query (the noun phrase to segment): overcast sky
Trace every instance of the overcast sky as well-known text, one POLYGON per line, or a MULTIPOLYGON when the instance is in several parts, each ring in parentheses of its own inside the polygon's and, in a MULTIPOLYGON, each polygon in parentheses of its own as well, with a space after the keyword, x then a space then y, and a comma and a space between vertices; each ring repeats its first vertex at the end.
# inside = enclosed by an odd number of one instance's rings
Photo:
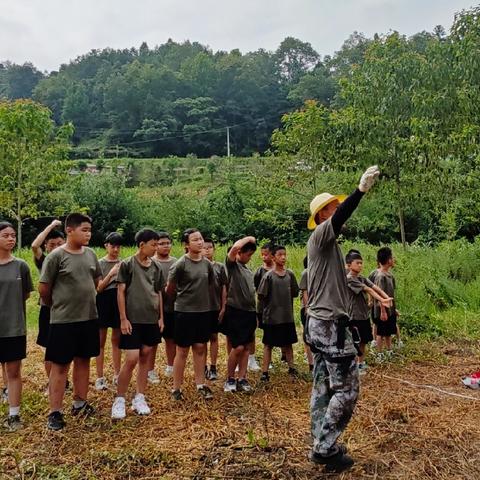
POLYGON ((164 43, 169 38, 180 42, 188 39, 208 45, 214 50, 229 50, 239 47, 243 52, 264 48, 273 51, 286 36, 293 36, 310 43, 321 55, 330 54, 339 49, 345 39, 355 30, 369 35, 396 30, 408 35, 424 30, 430 31, 439 23, 448 30, 453 20, 454 13, 477 4, 474 0, 0 0, 0 60, 10 60, 16 63, 30 61, 42 70, 57 70, 60 64, 96 48, 112 47, 119 48, 139 47, 143 40, 151 47, 164 43))

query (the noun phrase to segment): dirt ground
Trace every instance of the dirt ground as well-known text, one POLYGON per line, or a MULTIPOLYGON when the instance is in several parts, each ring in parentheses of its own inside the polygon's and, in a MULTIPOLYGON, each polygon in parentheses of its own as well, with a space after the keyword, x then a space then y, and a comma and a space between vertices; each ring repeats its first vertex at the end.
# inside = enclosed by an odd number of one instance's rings
MULTIPOLYGON (((92 386, 90 400, 99 409, 94 417, 80 422, 66 414, 67 426, 61 433, 46 430, 47 400, 43 392, 46 384, 41 362, 42 352, 32 343, 24 369, 23 430, 12 434, 0 430, 0 479, 106 479, 300 479, 332 478, 307 460, 310 442, 309 429, 309 398, 311 385, 299 346, 297 354, 302 373, 301 379, 291 380, 286 373, 286 369, 277 358, 269 386, 259 385, 259 374, 250 376, 256 388, 252 395, 223 393, 221 379, 212 386, 216 398, 207 403, 196 397, 190 372, 187 378, 184 403, 174 403, 170 398, 170 379, 165 379, 158 385, 149 387, 147 395, 153 413, 147 417, 139 417, 129 412, 125 421, 113 423, 109 416, 114 391, 96 392, 92 386)), ((459 382, 461 377, 480 368, 480 352, 478 344, 423 343, 397 355, 390 363, 372 366, 362 380, 361 396, 354 417, 342 439, 357 462, 351 471, 334 477, 344 479, 480 479, 480 391, 467 390, 459 382), (435 386, 438 390, 424 386, 435 386)), ((224 373, 223 357, 219 363, 220 373, 224 373)), ((64 405, 69 409, 71 400, 68 394, 64 405)), ((161 372, 162 358, 157 362, 161 372)), ((1 414, 7 413, 3 404, 1 414)))

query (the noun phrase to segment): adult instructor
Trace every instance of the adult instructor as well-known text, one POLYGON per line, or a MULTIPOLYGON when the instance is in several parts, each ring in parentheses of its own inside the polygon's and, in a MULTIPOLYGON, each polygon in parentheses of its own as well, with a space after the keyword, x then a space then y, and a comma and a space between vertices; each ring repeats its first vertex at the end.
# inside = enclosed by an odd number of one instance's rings
POLYGON ((316 463, 325 465, 327 471, 338 473, 351 467, 355 461, 347 455, 346 446, 337 443, 338 438, 350 421, 357 399, 359 391, 358 371, 355 359, 356 352, 348 326, 347 284, 346 279, 345 262, 337 241, 343 225, 354 212, 363 196, 374 184, 380 173, 377 166, 372 166, 362 175, 358 188, 349 196, 322 193, 314 198, 310 205, 311 216, 308 221, 308 229, 314 230, 307 243, 308 259, 308 316, 305 333, 306 340, 314 354, 314 376, 311 400, 311 426, 313 441, 313 448, 310 454, 310 460, 316 463))

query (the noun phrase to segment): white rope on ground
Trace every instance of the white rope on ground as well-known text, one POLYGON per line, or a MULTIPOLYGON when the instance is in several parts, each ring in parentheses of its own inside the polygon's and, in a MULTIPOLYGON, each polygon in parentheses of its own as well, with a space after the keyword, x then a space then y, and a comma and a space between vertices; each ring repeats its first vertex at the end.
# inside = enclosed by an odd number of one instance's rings
POLYGON ((384 377, 388 379, 396 381, 410 386, 414 388, 430 389, 431 390, 447 395, 466 399, 476 401, 480 401, 480 397, 475 397, 471 396, 447 391, 433 385, 425 384, 416 384, 407 380, 402 379, 394 377, 384 374, 380 374, 372 371, 373 374, 380 377, 384 377))

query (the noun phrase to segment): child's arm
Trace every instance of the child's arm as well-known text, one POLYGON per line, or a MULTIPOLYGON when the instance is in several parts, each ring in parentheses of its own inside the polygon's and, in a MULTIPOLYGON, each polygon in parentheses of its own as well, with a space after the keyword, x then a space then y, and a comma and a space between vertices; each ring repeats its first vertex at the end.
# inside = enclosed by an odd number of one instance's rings
POLYGON ((43 302, 46 306, 51 306, 52 304, 52 285, 48 283, 39 283, 38 289, 39 293, 40 296, 43 302))
POLYGON ((126 284, 124 283, 119 283, 117 291, 117 300, 119 311, 121 323, 121 333, 127 335, 132 334, 132 326, 127 317, 126 312, 126 298, 125 300, 126 284))
POLYGON ((302 290, 302 297, 303 305, 305 309, 305 312, 307 312, 308 300, 308 294, 307 290, 302 290))
POLYGON ((174 298, 176 291, 176 284, 174 281, 170 280, 169 280, 166 285, 165 290, 166 295, 170 297, 170 298, 174 298))
POLYGON ((380 287, 375 284, 373 284, 373 286, 371 288, 382 297, 385 299, 390 298, 384 291, 384 290, 380 288, 380 287))
POLYGON ((158 293, 159 301, 159 318, 158 322, 159 326, 161 332, 163 332, 165 326, 164 323, 163 304, 163 297, 161 289, 158 293))
POLYGON ((45 240, 49 233, 57 227, 62 225, 62 222, 59 220, 54 220, 38 235, 32 243, 31 246, 34 256, 37 260, 40 259, 43 253, 42 247, 45 242, 45 240))
POLYGON ((227 289, 226 285, 223 285, 222 287, 221 300, 221 308, 219 313, 219 317, 218 319, 220 324, 223 320, 224 314, 225 314, 227 298, 227 289))
POLYGON ((248 236, 236 241, 230 250, 228 254, 228 258, 231 262, 235 262, 237 254, 238 254, 242 247, 248 243, 256 243, 256 238, 252 236, 248 236))
POLYGON ((364 286, 364 291, 368 293, 368 294, 379 302, 386 307, 391 307, 393 298, 388 297, 385 293, 385 297, 381 296, 374 288, 368 286, 364 286))
POLYGON ((112 268, 105 278, 102 278, 99 282, 97 286, 97 292, 99 293, 103 291, 113 280, 116 275, 117 275, 120 268, 120 263, 116 263, 112 268))

